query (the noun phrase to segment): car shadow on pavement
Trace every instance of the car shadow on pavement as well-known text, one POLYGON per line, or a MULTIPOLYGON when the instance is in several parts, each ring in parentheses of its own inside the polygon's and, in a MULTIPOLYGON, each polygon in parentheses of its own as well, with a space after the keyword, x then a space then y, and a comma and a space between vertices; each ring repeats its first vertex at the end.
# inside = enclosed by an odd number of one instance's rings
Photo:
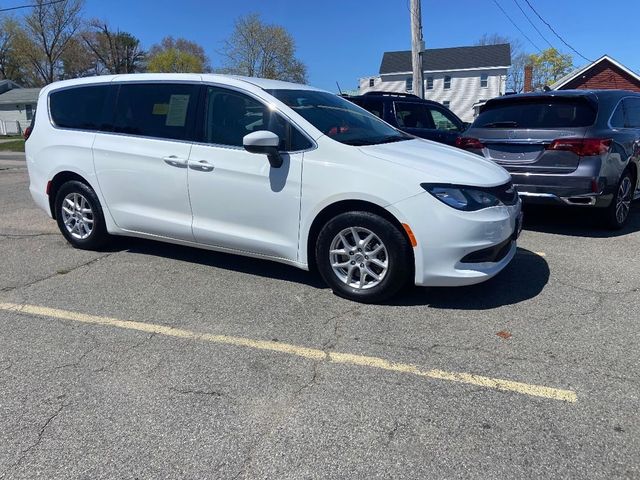
POLYGON ((518 303, 536 297, 543 289, 549 280, 550 272, 547 262, 544 258, 526 249, 518 248, 518 252, 512 261, 504 270, 491 280, 476 285, 463 287, 413 287, 391 300, 390 305, 407 306, 427 305, 432 308, 456 310, 485 310, 518 303))
POLYGON ((117 249, 134 253, 174 259, 180 261, 198 264, 273 279, 282 280, 304 284, 316 288, 327 288, 318 275, 287 265, 271 261, 214 251, 137 238, 122 237, 116 239, 117 249))
POLYGON ((584 207, 562 207, 529 205, 524 208, 524 229, 539 232, 580 237, 601 238, 609 238, 623 236, 640 231, 640 202, 634 202, 632 206, 626 226, 619 230, 611 230, 602 225, 597 211, 584 207))

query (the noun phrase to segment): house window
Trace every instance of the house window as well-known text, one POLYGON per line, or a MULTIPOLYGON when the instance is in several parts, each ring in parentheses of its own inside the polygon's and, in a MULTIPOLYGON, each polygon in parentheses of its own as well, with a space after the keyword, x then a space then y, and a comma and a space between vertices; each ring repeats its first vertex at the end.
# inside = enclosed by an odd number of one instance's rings
POLYGON ((451 76, 445 76, 444 79, 444 89, 450 89, 451 87, 451 76))
POLYGON ((412 77, 408 77, 405 81, 405 85, 406 91, 412 91, 413 89, 413 79, 412 77))
POLYGON ((444 101, 443 100, 442 105, 448 109, 450 109, 450 101, 446 100, 448 101, 444 101))
POLYGON ((26 113, 26 117, 27 121, 31 121, 33 117, 33 106, 30 104, 26 104, 25 107, 26 113))
POLYGON ((426 80, 426 89, 428 90, 432 90, 434 85, 434 78, 432 77, 427 77, 426 80))
POLYGON ((488 87, 488 74, 481 74, 480 79, 480 85, 483 89, 484 88, 488 87))
POLYGON ((369 81, 369 87, 373 87, 375 84, 375 80, 374 78, 370 78, 369 81))

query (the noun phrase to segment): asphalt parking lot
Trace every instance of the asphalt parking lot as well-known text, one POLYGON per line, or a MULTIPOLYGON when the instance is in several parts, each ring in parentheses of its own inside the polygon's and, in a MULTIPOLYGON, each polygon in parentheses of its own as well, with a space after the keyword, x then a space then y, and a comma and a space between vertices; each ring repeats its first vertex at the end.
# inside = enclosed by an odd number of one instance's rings
POLYGON ((411 289, 386 306, 361 305, 337 298, 312 274, 268 262, 133 239, 120 239, 106 252, 76 251, 65 242, 53 221, 35 207, 29 195, 26 169, 21 156, 3 155, 0 162, 0 479, 67 478, 105 479, 248 478, 640 478, 640 333, 640 205, 636 202, 628 227, 612 234, 595 226, 589 212, 529 210, 515 260, 499 277, 479 286, 450 289, 411 289))

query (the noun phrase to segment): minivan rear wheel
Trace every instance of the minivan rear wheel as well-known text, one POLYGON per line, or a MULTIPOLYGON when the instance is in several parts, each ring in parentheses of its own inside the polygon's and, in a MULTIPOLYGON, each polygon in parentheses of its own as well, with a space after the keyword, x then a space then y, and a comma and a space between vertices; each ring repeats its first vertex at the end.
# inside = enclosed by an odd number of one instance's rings
POLYGON ((604 222, 609 228, 616 229, 621 229, 626 223, 629 216, 631 205, 633 199, 635 187, 633 173, 627 169, 622 175, 617 185, 613 200, 603 213, 604 215, 604 222))
POLYGON ((57 223, 62 234, 71 245, 79 249, 96 250, 103 248, 108 242, 110 237, 106 229, 102 208, 95 192, 86 184, 76 180, 72 180, 65 183, 60 187, 56 195, 54 204, 57 223))
POLYGON ((381 302, 391 297, 407 284, 412 271, 410 246, 402 232, 390 221, 374 213, 362 211, 343 213, 328 221, 320 232, 316 244, 316 266, 323 279, 337 295, 352 300, 365 303, 381 302))

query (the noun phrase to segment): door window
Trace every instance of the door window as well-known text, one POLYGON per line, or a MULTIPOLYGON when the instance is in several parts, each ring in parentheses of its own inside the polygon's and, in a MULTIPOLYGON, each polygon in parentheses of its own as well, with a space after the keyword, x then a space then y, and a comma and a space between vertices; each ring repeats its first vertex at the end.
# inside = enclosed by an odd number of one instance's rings
POLYGON ((294 127, 279 114, 271 110, 261 102, 244 94, 231 90, 215 87, 209 87, 207 97, 204 130, 204 143, 239 147, 243 147, 243 137, 255 131, 267 130, 276 134, 280 139, 280 151, 299 151, 311 148, 312 144, 298 129, 294 127))
POLYGON ((113 124, 113 131, 119 133, 149 137, 179 140, 190 140, 192 136, 190 132, 197 101, 198 85, 192 84, 179 84, 153 83, 147 84, 127 83, 120 86, 116 105, 116 111, 113 124))
POLYGON ((434 129, 435 127, 432 117, 427 106, 421 103, 395 102, 396 118, 398 125, 402 128, 419 128, 434 129))
POLYGON ((626 119, 625 126, 628 128, 640 128, 640 98, 628 98, 624 100, 624 107, 626 115, 626 119))

